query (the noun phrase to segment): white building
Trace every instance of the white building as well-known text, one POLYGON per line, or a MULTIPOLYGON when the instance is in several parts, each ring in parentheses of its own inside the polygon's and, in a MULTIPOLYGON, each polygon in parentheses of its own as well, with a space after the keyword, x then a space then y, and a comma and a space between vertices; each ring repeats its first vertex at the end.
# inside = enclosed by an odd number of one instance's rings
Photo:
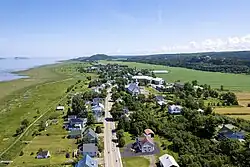
POLYGON ((165 154, 163 155, 160 157, 159 156, 160 166, 163 167, 179 167, 179 166, 175 160, 171 155, 165 154))
POLYGON ((170 105, 168 108, 168 112, 171 114, 181 114, 182 106, 178 105, 170 105))
POLYGON ((165 82, 162 78, 157 78, 159 77, 155 78, 148 76, 134 76, 131 78, 137 81, 135 82, 139 82, 140 80, 143 81, 141 80, 148 81, 150 84, 161 85, 165 82))

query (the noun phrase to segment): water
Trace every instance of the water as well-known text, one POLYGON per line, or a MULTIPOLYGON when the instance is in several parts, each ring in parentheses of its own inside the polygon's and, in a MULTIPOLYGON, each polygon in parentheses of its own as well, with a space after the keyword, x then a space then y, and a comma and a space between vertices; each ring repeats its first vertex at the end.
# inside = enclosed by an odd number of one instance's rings
POLYGON ((58 58, 37 58, 21 59, 8 58, 4 59, 0 59, 0 81, 8 81, 23 78, 27 78, 27 76, 23 76, 16 74, 10 72, 22 71, 20 70, 26 70, 35 67, 48 64, 52 64, 56 63, 61 60, 65 60, 66 59, 58 58))

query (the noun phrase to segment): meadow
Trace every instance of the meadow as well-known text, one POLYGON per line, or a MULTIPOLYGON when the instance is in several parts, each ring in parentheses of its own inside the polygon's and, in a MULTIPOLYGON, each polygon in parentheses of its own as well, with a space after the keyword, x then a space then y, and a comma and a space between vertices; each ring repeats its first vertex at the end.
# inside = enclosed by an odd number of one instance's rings
POLYGON ((214 88, 220 88, 221 85, 225 86, 224 87, 224 89, 228 89, 231 91, 250 91, 250 77, 249 75, 239 74, 223 73, 217 72, 211 72, 201 71, 183 68, 175 67, 170 67, 159 65, 148 64, 132 62, 110 61, 101 61, 101 63, 116 63, 120 64, 127 65, 130 67, 141 69, 144 68, 144 69, 159 70, 166 70, 170 73, 162 74, 157 74, 158 77, 161 77, 168 82, 174 82, 178 80, 182 82, 184 82, 196 80, 201 84, 206 84, 210 85, 214 88))
MULTIPOLYGON (((69 62, 67 63, 45 66, 20 72, 22 74, 29 75, 29 78, 22 79, 6 82, 1 82, 0 85, 1 94, 0 99, 1 99, 0 106, 0 156, 0 160, 12 160, 16 158, 25 145, 21 140, 31 140, 34 138, 33 133, 37 129, 37 125, 42 120, 48 119, 49 115, 55 111, 55 107, 59 104, 66 104, 67 100, 67 95, 66 91, 69 86, 75 85, 73 91, 84 91, 88 84, 83 80, 86 80, 86 75, 80 73, 76 70, 78 66, 83 66, 87 64, 82 64, 69 62), (15 136, 16 130, 20 125, 21 121, 27 119, 29 123, 29 127, 19 136, 15 136), (76 85, 79 80, 83 81, 81 83, 76 85)), ((44 139, 38 138, 41 136, 35 138, 33 143, 45 142, 44 139)), ((51 140, 52 144, 60 140, 54 136, 51 140)), ((40 147, 38 143, 36 147, 40 147)))

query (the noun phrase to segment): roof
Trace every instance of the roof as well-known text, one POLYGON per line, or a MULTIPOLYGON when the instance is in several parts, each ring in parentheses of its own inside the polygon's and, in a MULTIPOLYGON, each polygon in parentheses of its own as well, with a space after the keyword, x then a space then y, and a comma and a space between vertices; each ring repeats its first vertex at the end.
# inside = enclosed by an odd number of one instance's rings
POLYGON ((157 82, 164 81, 162 78, 157 78, 159 77, 155 78, 152 78, 153 81, 159 81, 157 82))
POLYGON ((89 155, 85 155, 76 165, 75 167, 98 167, 98 163, 97 160, 92 159, 89 155))
POLYGON ((166 70, 154 70, 153 73, 168 73, 168 71, 166 70))
POLYGON ((179 167, 179 166, 175 160, 171 155, 165 154, 160 157, 159 158, 160 161, 163 166, 164 167, 179 167))
POLYGON ((85 134, 87 134, 95 138, 97 138, 97 134, 94 132, 95 131, 90 128, 88 128, 85 134))
POLYGON ((171 105, 167 108, 169 108, 169 110, 176 111, 178 111, 182 109, 182 106, 178 105, 171 105))
POLYGON ((162 96, 157 96, 155 97, 157 101, 164 101, 164 97, 162 96))
POLYGON ((145 136, 145 138, 141 141, 142 145, 148 142, 149 143, 153 145, 154 145, 153 139, 149 136, 145 136))
POLYGON ((100 103, 97 104, 93 106, 92 105, 92 109, 100 107, 100 108, 104 109, 104 105, 100 103))
POLYGON ((144 131, 146 135, 150 134, 154 134, 154 132, 150 129, 145 129, 144 131))
POLYGON ((37 156, 43 156, 43 157, 48 155, 49 151, 47 150, 42 151, 38 152, 37 156))
POLYGON ((98 152, 98 150, 97 146, 93 143, 89 143, 87 144, 83 144, 82 147, 82 151, 85 152, 98 152))
POLYGON ((83 120, 79 118, 74 118, 69 120, 71 121, 69 122, 74 123, 83 122, 83 120))
POLYGON ((69 134, 71 136, 81 135, 82 134, 82 130, 71 130, 69 134))
POLYGON ((134 92, 138 90, 140 91, 140 90, 139 86, 135 83, 131 83, 130 85, 129 83, 128 89, 130 92, 134 92))
POLYGON ((56 109, 59 110, 64 110, 64 106, 57 106, 56 109))
POLYGON ((139 79, 152 80, 153 78, 154 77, 146 76, 133 76, 132 79, 139 79))

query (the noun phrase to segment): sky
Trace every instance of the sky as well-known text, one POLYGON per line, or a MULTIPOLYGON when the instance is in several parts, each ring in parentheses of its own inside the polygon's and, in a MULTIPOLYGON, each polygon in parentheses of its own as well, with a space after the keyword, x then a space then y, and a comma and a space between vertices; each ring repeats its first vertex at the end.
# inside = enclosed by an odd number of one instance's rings
POLYGON ((213 51, 250 50, 250 12, 249 8, 250 4, 250 0, 0 0, 0 57, 26 56, 31 57, 69 57, 90 56, 97 53, 102 53, 112 55, 134 55, 143 54, 166 53, 198 52, 213 51))

